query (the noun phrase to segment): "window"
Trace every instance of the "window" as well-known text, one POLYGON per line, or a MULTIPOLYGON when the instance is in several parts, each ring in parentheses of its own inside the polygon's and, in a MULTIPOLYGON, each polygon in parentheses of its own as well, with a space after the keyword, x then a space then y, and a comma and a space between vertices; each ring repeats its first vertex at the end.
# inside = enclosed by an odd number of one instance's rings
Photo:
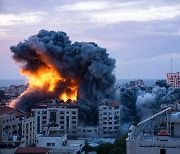
POLYGON ((64 124, 64 121, 60 121, 60 124, 64 124))
POLYGON ((160 154, 166 154, 166 149, 160 149, 160 154))
POLYGON ((72 111, 72 114, 76 114, 76 111, 72 111))
POLYGON ((72 119, 76 119, 76 116, 72 116, 72 119))
POLYGON ((76 121, 72 121, 72 124, 76 124, 76 121))
POLYGON ((64 119, 64 116, 60 116, 60 119, 64 119))
POLYGON ((47 143, 47 146, 51 146, 51 143, 47 143))
POLYGON ((119 129, 119 126, 115 126, 114 129, 119 129))
POLYGON ((52 143, 52 146, 55 146, 55 143, 52 143))

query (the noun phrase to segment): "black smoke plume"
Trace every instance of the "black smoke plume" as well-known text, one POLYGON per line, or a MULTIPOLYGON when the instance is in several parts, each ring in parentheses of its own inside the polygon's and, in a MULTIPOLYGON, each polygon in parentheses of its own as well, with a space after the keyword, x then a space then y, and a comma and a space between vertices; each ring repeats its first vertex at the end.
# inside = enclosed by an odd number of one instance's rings
MULTIPOLYGON (((63 78, 66 78, 67 82, 63 83, 59 81, 54 92, 50 94, 43 90, 39 89, 30 89, 30 92, 26 92, 20 98, 16 100, 15 108, 17 108, 26 111, 30 110, 38 101, 44 100, 55 97, 62 91, 64 87, 69 85, 70 79, 75 79, 78 83, 78 101, 81 111, 86 112, 88 116, 92 111, 97 110, 97 105, 99 101, 106 98, 108 99, 114 97, 114 92, 115 76, 113 75, 113 71, 115 67, 115 60, 109 57, 109 55, 104 48, 99 47, 96 43, 90 42, 78 42, 72 43, 66 33, 61 31, 56 32, 54 31, 41 30, 37 35, 33 35, 23 42, 18 43, 16 46, 11 46, 10 49, 13 54, 13 58, 16 63, 20 64, 21 69, 27 71, 36 72, 37 69, 42 66, 47 66, 46 61, 42 60, 42 54, 48 59, 48 62, 56 68, 63 78)), ((87 117, 84 117, 85 120, 87 117)))

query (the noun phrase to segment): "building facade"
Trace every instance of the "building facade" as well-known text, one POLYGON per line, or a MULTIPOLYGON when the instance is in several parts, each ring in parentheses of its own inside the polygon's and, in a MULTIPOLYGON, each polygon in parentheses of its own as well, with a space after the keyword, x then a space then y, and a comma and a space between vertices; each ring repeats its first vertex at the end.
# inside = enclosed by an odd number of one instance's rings
POLYGON ((180 112, 174 111, 174 109, 170 107, 167 108, 137 124, 137 126, 131 126, 129 130, 128 136, 126 140, 126 148, 127 154, 179 154, 180 152, 180 112))
POLYGON ((98 126, 78 126, 77 136, 81 138, 89 138, 98 137, 99 135, 99 131, 98 126))
POLYGON ((130 81, 129 85, 130 87, 137 86, 143 86, 144 85, 144 81, 140 79, 137 80, 131 81, 130 81))
POLYGON ((39 105, 31 110, 33 114, 35 127, 34 132, 35 134, 39 134, 43 132, 44 130, 42 129, 46 127, 49 125, 54 124, 59 126, 60 128, 61 133, 67 133, 69 137, 73 137, 77 135, 78 114, 78 110, 77 105, 72 103, 70 104, 64 104, 66 103, 58 104, 54 104, 50 103, 52 104, 43 105, 39 105))
POLYGON ((180 72, 176 72, 178 73, 168 73, 167 76, 167 83, 175 87, 180 87, 180 72))
POLYGON ((99 133, 100 137, 111 138, 111 137, 115 137, 119 131, 120 129, 120 104, 117 102, 111 102, 113 103, 103 104, 99 105, 99 110, 98 108, 99 116, 99 124, 98 122, 99 133))
POLYGON ((17 136, 18 132, 18 119, 16 118, 16 114, 12 112, 6 112, 8 113, 3 112, 6 110, 5 108, 7 107, 0 107, 0 142, 4 142, 11 141, 13 140, 13 136, 17 136), (2 111, 3 109, 4 111, 2 111))
POLYGON ((33 126, 34 121, 33 117, 27 114, 10 107, 4 105, 2 106, 1 104, 0 109, 0 142, 5 146, 11 146, 16 147, 20 145, 22 146, 26 146, 33 145, 34 141, 35 143, 34 136, 34 131, 33 133, 34 124, 33 126))
POLYGON ((25 138, 25 144, 28 146, 32 146, 35 142, 34 126, 34 118, 32 117, 25 117, 24 119, 24 117, 20 119, 21 129, 22 133, 21 131, 22 136, 26 137, 25 138))

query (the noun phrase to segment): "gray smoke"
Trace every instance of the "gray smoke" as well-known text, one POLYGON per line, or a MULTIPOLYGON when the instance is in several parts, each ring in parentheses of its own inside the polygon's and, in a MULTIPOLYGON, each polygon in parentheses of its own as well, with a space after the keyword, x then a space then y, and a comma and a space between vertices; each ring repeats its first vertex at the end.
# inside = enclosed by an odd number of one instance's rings
POLYGON ((137 86, 138 87, 122 88, 120 91, 120 101, 123 106, 122 107, 121 117, 122 123, 133 123, 135 124, 148 117, 160 111, 161 105, 164 104, 168 105, 169 104, 175 104, 176 101, 180 99, 180 88, 175 88, 167 84, 165 80, 158 80, 155 86, 151 87, 137 86))
POLYGON ((16 103, 15 107, 22 110, 26 111, 30 109, 36 102, 57 96, 59 94, 70 84, 70 79, 75 79, 78 83, 78 100, 80 108, 88 113, 93 111, 97 106, 98 101, 105 98, 114 98, 114 91, 115 77, 112 73, 115 67, 115 59, 109 58, 109 54, 107 53, 105 48, 101 48, 96 44, 92 42, 79 42, 71 43, 71 42, 65 32, 58 31, 58 32, 53 31, 41 30, 37 35, 33 35, 23 42, 18 43, 16 46, 11 46, 10 49, 13 54, 13 58, 15 62, 20 64, 21 69, 32 72, 36 72, 37 69, 42 66, 47 67, 46 61, 42 60, 42 55, 46 57, 51 64, 56 68, 63 78, 67 78, 67 81, 62 83, 61 81, 57 84, 55 92, 52 94, 46 94, 46 92, 38 88, 38 93, 36 93, 37 89, 31 89, 31 92, 23 95, 23 99, 20 98, 16 103), (33 101, 29 100, 33 97, 33 101))

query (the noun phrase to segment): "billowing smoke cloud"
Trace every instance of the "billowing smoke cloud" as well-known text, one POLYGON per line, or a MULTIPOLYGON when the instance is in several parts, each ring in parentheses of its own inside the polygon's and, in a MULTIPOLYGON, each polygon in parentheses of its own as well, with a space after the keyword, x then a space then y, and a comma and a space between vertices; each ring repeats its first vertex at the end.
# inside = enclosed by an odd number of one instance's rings
POLYGON ((66 79, 66 81, 59 81, 55 88, 54 93, 47 93, 44 89, 39 89, 33 88, 29 90, 32 92, 26 92, 23 96, 23 98, 19 98, 16 102, 15 107, 22 110, 26 111, 30 109, 36 102, 57 96, 59 94, 67 88, 71 83, 71 79, 75 80, 78 85, 78 101, 82 110, 86 110, 88 113, 92 112, 97 106, 98 101, 105 98, 114 98, 114 90, 115 76, 113 75, 113 71, 115 67, 115 60, 109 57, 109 56, 105 49, 100 47, 96 44, 92 42, 87 43, 85 42, 79 42, 71 43, 66 33, 60 31, 58 32, 53 31, 41 30, 37 35, 33 35, 23 42, 21 42, 15 46, 13 46, 10 48, 13 54, 13 58, 16 63, 20 64, 21 70, 28 72, 36 72, 40 67, 44 68, 48 68, 50 64, 57 70, 61 77, 66 79))
POLYGON ((169 104, 175 104, 176 101, 180 99, 180 88, 175 88, 167 84, 165 80, 159 80, 154 87, 146 87, 142 86, 125 88, 121 88, 120 91, 120 98, 122 106, 122 113, 121 111, 122 119, 122 123, 127 123, 131 124, 133 123, 135 124, 148 117, 160 111, 161 105, 164 104, 168 105, 169 104))

